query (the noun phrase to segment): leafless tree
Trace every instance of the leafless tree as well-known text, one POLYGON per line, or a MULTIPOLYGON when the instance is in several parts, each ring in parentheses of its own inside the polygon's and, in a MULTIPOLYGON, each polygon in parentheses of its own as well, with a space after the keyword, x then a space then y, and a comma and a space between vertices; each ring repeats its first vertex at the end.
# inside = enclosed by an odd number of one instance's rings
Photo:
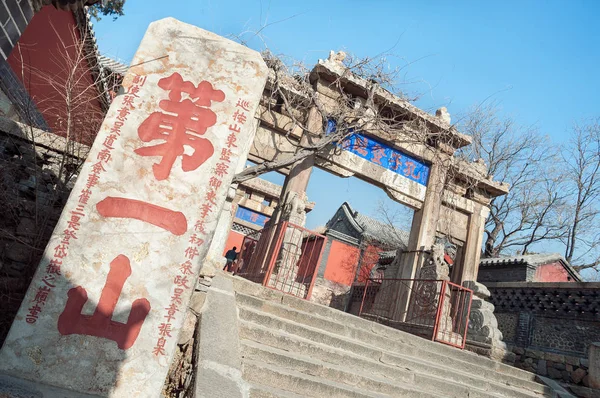
POLYGON ((390 250, 396 249, 401 246, 402 243, 407 245, 406 239, 411 226, 414 211, 406 206, 400 205, 392 207, 387 205, 383 200, 380 200, 375 211, 375 218, 390 228, 386 228, 386 233, 389 233, 394 241, 398 242, 398 246, 390 248, 390 250))
POLYGON ((565 178, 568 185, 569 203, 566 233, 563 238, 565 246, 565 257, 579 271, 586 269, 593 269, 598 272, 600 263, 600 256, 598 252, 600 245, 600 233, 598 226, 600 206, 600 118, 577 124, 573 127, 569 143, 562 152, 562 159, 565 170, 565 178))
MULTIPOLYGON (((257 177, 268 172, 288 167, 308 157, 325 153, 332 150, 338 151, 348 145, 348 139, 357 132, 368 135, 370 131, 376 131, 380 135, 387 135, 391 138, 401 135, 406 143, 423 143, 440 139, 426 129, 422 121, 410 114, 396 111, 390 103, 382 100, 376 93, 384 91, 402 98, 407 98, 399 88, 402 68, 389 69, 384 56, 371 58, 357 59, 350 56, 331 54, 343 63, 343 74, 327 85, 329 96, 323 96, 318 92, 315 82, 315 76, 301 63, 293 61, 286 63, 280 58, 267 51, 262 54, 271 71, 266 90, 269 94, 262 101, 267 104, 267 112, 273 115, 282 114, 290 118, 292 122, 286 129, 285 138, 294 141, 294 131, 300 131, 309 139, 293 142, 298 151, 288 156, 266 161, 248 168, 235 176, 232 182, 237 183, 257 177), (346 89, 346 84, 349 79, 362 79, 366 84, 366 92, 364 97, 351 93, 346 89), (330 128, 324 128, 324 132, 315 136, 315 126, 308 126, 309 112, 316 111, 320 119, 319 123, 330 128)), ((360 140, 352 145, 361 146, 360 140)))
POLYGON ((490 257, 517 252, 528 254, 539 242, 557 240, 563 237, 565 232, 565 219, 564 214, 566 194, 556 151, 545 137, 541 135, 535 127, 518 125, 509 117, 501 117, 495 104, 474 108, 461 122, 461 130, 473 138, 473 144, 463 151, 462 155, 472 160, 483 159, 488 168, 488 177, 493 177, 496 181, 509 183, 510 187, 510 194, 494 198, 490 204, 490 213, 485 229, 484 256, 490 257))
POLYGON ((15 108, 19 109, 20 136, 3 135, 0 174, 0 205, 3 209, 3 216, 0 220, 0 242, 11 248, 13 255, 4 254, 0 282, 15 280, 15 283, 0 283, 0 299, 5 305, 0 305, 0 340, 1 342, 25 292, 76 177, 103 119, 114 88, 106 84, 111 82, 115 84, 121 79, 114 79, 101 69, 87 31, 87 24, 78 24, 86 28, 73 30, 70 36, 63 37, 55 30, 57 44, 46 64, 56 73, 39 69, 30 63, 29 48, 18 44, 13 51, 19 60, 19 67, 15 70, 30 96, 21 95, 10 98, 15 108), (40 115, 53 117, 51 131, 45 132, 32 126, 39 126, 40 115), (35 87, 44 89, 37 91, 43 95, 35 95, 35 87), (24 104, 22 98, 28 98, 24 104))

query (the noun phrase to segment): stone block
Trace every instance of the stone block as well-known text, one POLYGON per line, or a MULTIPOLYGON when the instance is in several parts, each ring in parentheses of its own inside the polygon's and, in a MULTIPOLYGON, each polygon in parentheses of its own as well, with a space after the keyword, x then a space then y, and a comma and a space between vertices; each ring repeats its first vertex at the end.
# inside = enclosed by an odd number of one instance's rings
POLYGON ((586 375, 587 373, 584 369, 580 368, 578 368, 572 372, 571 373, 571 381, 576 384, 580 383, 586 375))
POLYGON ((580 358, 571 356, 565 356, 565 362, 570 365, 572 365, 575 367, 580 366, 580 358))
POLYGON ((522 355, 525 354, 525 349, 521 347, 514 347, 513 350, 514 353, 518 355, 522 355))
POLYGON ((549 377, 553 378, 554 379, 561 379, 562 377, 562 373, 561 371, 556 369, 553 367, 548 367, 547 372, 549 377))
POLYGON ((5 255, 7 259, 17 262, 25 263, 28 262, 32 253, 32 249, 31 247, 18 242, 12 242, 7 245, 5 249, 4 255, 5 255))
POLYGON ((554 363, 553 367, 558 370, 566 370, 566 365, 563 363, 554 363))
POLYGON ((533 362, 533 358, 529 357, 525 359, 524 362, 526 364, 531 365, 533 362))
POLYGON ((189 343, 193 338, 197 322, 197 317, 192 311, 188 311, 185 315, 185 320, 181 329, 180 336, 179 334, 178 344, 181 345, 189 343))
POLYGON ((600 389, 600 342, 596 342, 591 344, 588 351, 589 365, 588 371, 589 379, 589 385, 591 388, 600 389))
POLYGON ((538 359, 543 358, 544 354, 543 352, 531 349, 526 349, 525 352, 525 354, 527 357, 534 358, 538 359))
POLYGON ((577 397, 582 398, 600 398, 600 391, 593 389, 592 389, 577 385, 570 385, 569 388, 577 397))
POLYGON ((545 353, 544 358, 544 359, 557 363, 564 363, 565 361, 565 356, 560 354, 552 353, 545 353))
POLYGON ((581 360, 580 358, 580 366, 586 369, 590 368, 589 367, 589 359, 582 358, 581 360))
POLYGON ((590 376, 588 373, 587 375, 583 377, 582 382, 583 385, 587 387, 590 387, 590 376))
POLYGON ((197 397, 233 397, 240 396, 243 383, 241 376, 241 364, 237 307, 232 281, 227 277, 217 274, 207 294, 206 308, 202 313, 197 335, 198 341, 198 355, 200 359, 196 375, 196 384, 195 389, 197 397))
POLYGON ((206 300, 206 294, 205 292, 195 291, 192 295, 192 297, 189 306, 190 309, 197 314, 199 314, 202 312, 204 304, 206 300))
POLYGON ((537 374, 544 376, 548 375, 547 370, 547 363, 545 360, 541 359, 540 359, 537 364, 537 374))
POLYGON ((35 235, 36 234, 37 228, 36 224, 34 220, 30 218, 22 218, 19 223, 16 230, 16 234, 20 236, 24 236, 31 237, 35 235))

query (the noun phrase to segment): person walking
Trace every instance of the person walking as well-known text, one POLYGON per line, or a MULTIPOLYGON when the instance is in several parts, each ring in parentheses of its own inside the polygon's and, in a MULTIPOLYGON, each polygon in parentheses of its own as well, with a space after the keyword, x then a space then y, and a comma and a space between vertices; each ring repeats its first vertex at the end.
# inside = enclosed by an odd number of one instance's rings
POLYGON ((234 271, 233 266, 233 264, 236 259, 238 254, 236 251, 237 247, 234 246, 233 248, 226 252, 225 256, 226 260, 226 264, 223 269, 223 270, 228 272, 232 272, 234 271))

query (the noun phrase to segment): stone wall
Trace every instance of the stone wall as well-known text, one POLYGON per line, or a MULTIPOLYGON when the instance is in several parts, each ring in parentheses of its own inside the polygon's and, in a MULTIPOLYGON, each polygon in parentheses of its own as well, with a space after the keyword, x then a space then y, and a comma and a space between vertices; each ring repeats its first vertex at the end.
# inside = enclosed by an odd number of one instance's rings
POLYGON ((487 283, 491 294, 490 301, 495 305, 495 314, 504 340, 516 355, 516 366, 541 375, 576 384, 581 383, 587 386, 588 381, 588 351, 591 344, 600 340, 600 283, 515 283, 487 283))
POLYGON ((529 267, 524 264, 513 266, 489 266, 491 265, 480 266, 477 281, 481 283, 487 284, 487 282, 497 282, 501 281, 506 282, 522 282, 532 280, 535 273, 535 267, 529 267))
POLYGON ((587 358, 581 358, 577 356, 572 356, 554 353, 545 351, 513 346, 511 351, 516 355, 515 366, 534 373, 554 379, 574 384, 581 384, 589 388, 589 362, 587 358))
POLYGON ((0 117, 0 205, 1 211, 0 221, 0 344, 2 343, 25 293, 64 205, 83 159, 87 153, 88 148, 82 145, 67 142, 61 137, 0 117))

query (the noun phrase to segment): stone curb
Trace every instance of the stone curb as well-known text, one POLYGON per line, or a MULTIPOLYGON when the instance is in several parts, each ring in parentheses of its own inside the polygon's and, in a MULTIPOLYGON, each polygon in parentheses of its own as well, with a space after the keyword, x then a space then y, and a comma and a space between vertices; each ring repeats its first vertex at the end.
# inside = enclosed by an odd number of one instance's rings
POLYGON ((558 398, 577 398, 575 396, 562 387, 559 383, 554 380, 542 376, 536 375, 536 381, 540 382, 540 383, 544 384, 553 390, 554 396, 558 398))
POLYGON ((241 351, 240 346, 238 316, 235 294, 232 281, 218 271, 207 291, 206 300, 200 320, 200 326, 197 333, 198 349, 197 353, 198 361, 196 374, 195 397, 216 398, 248 398, 249 387, 242 378, 241 351))

